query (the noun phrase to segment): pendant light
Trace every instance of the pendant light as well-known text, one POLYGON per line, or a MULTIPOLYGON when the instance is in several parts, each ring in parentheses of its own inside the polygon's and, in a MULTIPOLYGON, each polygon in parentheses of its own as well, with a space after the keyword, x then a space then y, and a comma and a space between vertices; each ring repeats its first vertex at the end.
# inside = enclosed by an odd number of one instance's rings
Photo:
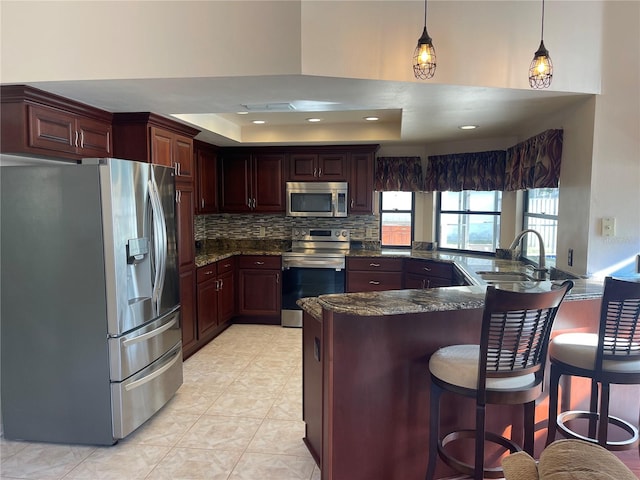
POLYGON ((429 79, 434 76, 436 67, 436 56, 431 37, 428 35, 426 27, 427 4, 427 0, 425 0, 424 17, 424 28, 421 36, 418 41, 413 57, 413 68, 415 77, 419 79, 429 79))
POLYGON ((544 0, 542 0, 542 18, 541 41, 538 50, 535 52, 534 57, 529 68, 529 81, 531 88, 546 88, 550 86, 553 75, 553 65, 548 51, 545 47, 543 42, 544 22, 544 0))

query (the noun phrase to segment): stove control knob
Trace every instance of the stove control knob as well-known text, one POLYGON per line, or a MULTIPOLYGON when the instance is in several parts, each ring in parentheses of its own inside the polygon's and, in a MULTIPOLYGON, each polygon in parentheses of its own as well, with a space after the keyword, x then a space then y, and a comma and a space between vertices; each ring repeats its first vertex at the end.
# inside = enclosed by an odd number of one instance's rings
POLYGON ((294 230, 293 232, 293 236, 295 237, 299 236, 300 232, 298 230, 294 230))
POLYGON ((336 230, 335 232, 335 236, 338 237, 340 237, 341 233, 340 232, 336 230))
POLYGON ((344 229, 341 233, 342 236, 346 238, 348 234, 349 233, 345 230, 344 229))

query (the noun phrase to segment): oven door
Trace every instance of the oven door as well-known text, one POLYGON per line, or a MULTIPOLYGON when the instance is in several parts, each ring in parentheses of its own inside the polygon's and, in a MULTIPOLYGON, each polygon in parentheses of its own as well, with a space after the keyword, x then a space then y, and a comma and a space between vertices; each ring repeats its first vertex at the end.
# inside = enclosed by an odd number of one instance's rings
POLYGON ((281 322, 282 326, 291 327, 302 327, 302 309, 296 304, 297 300, 307 297, 316 297, 320 295, 345 292, 345 269, 308 267, 291 267, 282 271, 282 303, 281 322))

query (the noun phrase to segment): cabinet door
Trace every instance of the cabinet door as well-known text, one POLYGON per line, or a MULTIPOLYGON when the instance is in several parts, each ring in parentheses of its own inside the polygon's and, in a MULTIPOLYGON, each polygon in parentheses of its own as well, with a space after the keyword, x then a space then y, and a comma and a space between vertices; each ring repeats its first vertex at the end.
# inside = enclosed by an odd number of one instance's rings
POLYGON ((231 271, 218 276, 219 283, 218 298, 218 325, 219 325, 231 319, 235 314, 235 290, 234 286, 235 276, 233 271, 231 271))
POLYGON ((217 326, 218 322, 218 310, 217 293, 218 282, 216 278, 197 284, 197 307, 198 329, 199 337, 202 338, 208 331, 217 326))
POLYGON ((324 181, 347 181, 347 157, 346 153, 336 153, 334 154, 320 154, 318 157, 318 179, 324 181))
POLYGON ((176 134, 174 135, 173 156, 173 162, 176 167, 178 178, 188 181, 193 181, 194 177, 194 165, 193 144, 193 140, 189 137, 182 135, 176 134))
POLYGON ((280 315, 281 296, 280 283, 280 271, 266 270, 239 270, 238 296, 239 300, 238 311, 239 315, 250 315, 273 316, 280 315))
POLYGON ((112 156, 112 128, 110 124, 87 118, 78 117, 77 122, 77 131, 79 132, 78 147, 79 153, 86 157, 108 157, 112 156))
POLYGON ((51 108, 29 105, 29 147, 48 149, 59 152, 76 153, 77 131, 75 127, 75 115, 51 108))
POLYGON ((290 170, 289 179, 292 181, 309 181, 316 180, 317 174, 317 167, 318 156, 315 154, 290 154, 290 170))
POLYGON ((152 126, 150 129, 151 155, 151 163, 173 167, 173 152, 172 148, 173 144, 173 133, 152 126))
POLYGON ((349 200, 349 212, 361 214, 373 214, 373 153, 355 153, 351 155, 350 163, 349 200))
POLYGON ((250 212, 251 186, 250 170, 251 158, 249 154, 243 154, 241 155, 225 155, 220 160, 220 211, 232 213, 235 212, 250 212))
POLYGON ((197 189, 198 195, 197 208, 197 212, 201 214, 214 213, 218 212, 217 185, 217 161, 216 154, 213 150, 197 148, 195 156, 197 167, 197 189))
POLYGON ((195 294, 195 278, 194 269, 188 268, 180 272, 180 291, 181 313, 182 342, 183 348, 183 354, 185 358, 193 352, 197 343, 195 308, 196 295, 195 294))
POLYGON ((285 212, 285 185, 284 178, 285 154, 262 154, 256 155, 253 161, 253 170, 252 174, 254 207, 254 211, 259 212, 285 212))
POLYGON ((194 189, 192 184, 188 183, 176 183, 176 205, 177 227, 177 240, 178 258, 179 266, 182 267, 193 264, 195 259, 194 230, 193 224, 194 208, 194 189))

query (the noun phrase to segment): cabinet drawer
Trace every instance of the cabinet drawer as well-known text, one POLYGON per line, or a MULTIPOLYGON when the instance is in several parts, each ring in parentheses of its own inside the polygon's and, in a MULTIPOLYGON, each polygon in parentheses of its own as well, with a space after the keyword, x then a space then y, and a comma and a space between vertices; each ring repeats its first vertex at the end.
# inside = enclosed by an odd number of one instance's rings
POLYGON ((281 269, 281 257, 277 255, 268 256, 254 255, 244 255, 239 258, 239 269, 281 269))
POLYGON ((350 292, 361 292, 387 290, 402 289, 402 272, 365 272, 357 271, 347 273, 347 290, 350 292))
POLYGON ((217 261, 217 274, 220 275, 227 272, 233 271, 235 267, 235 259, 234 257, 231 257, 217 261))
POLYGON ((451 280, 453 273, 453 265, 449 263, 432 261, 410 260, 407 265, 407 273, 412 273, 432 277, 442 277, 451 280))
POLYGON ((368 271, 400 272, 403 270, 403 260, 398 258, 363 257, 361 258, 347 258, 347 270, 368 271))
POLYGON ((200 283, 216 277, 217 273, 216 262, 208 265, 198 268, 196 274, 197 283, 200 283))

